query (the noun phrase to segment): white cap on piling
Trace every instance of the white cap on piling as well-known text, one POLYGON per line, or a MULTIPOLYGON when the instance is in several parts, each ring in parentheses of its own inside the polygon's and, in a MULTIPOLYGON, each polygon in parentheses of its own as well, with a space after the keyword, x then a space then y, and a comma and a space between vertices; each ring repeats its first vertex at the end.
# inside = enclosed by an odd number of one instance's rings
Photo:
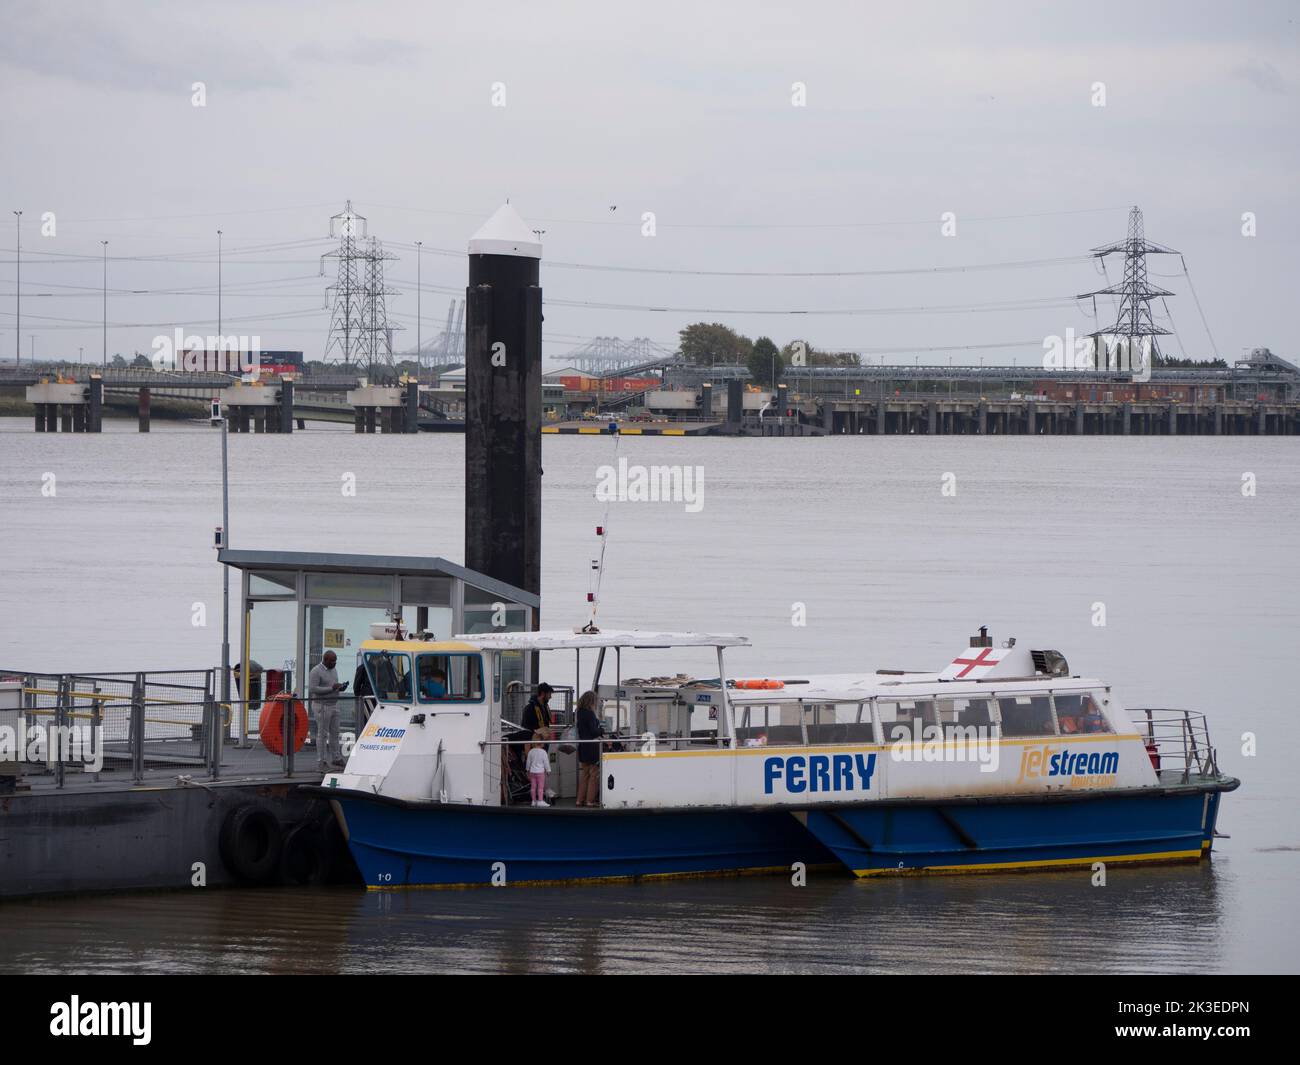
POLYGON ((469 254, 505 255, 540 259, 542 255, 542 246, 536 235, 510 204, 506 203, 500 207, 470 239, 468 247, 469 254))

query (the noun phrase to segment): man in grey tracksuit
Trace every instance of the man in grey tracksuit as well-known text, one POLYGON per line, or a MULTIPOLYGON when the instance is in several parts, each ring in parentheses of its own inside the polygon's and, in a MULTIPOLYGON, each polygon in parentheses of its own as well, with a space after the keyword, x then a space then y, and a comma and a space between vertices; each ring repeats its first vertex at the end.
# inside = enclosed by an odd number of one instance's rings
POLYGON ((339 737, 339 720, 338 693, 347 686, 339 683, 336 668, 336 654, 332 651, 326 651, 321 662, 310 671, 308 678, 308 686, 315 726, 315 739, 320 770, 324 771, 332 767, 343 768, 339 737))

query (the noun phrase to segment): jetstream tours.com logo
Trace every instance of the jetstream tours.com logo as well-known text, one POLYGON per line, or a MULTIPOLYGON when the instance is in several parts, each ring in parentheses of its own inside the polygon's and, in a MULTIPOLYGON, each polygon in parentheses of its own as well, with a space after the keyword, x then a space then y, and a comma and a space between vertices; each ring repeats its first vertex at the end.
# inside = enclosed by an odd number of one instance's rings
POLYGON ((1119 765, 1119 752, 1113 749, 1105 751, 1070 749, 1045 745, 1036 747, 1027 747, 1022 751, 1018 783, 1027 779, 1060 778, 1071 787, 1089 787, 1113 784, 1117 777, 1119 765))
POLYGON ((81 1002, 79 996, 73 995, 68 1002, 55 1002, 50 1006, 51 1016, 49 1030, 52 1036, 94 1036, 131 1037, 133 1045, 142 1046, 151 1042, 151 1002, 81 1002))

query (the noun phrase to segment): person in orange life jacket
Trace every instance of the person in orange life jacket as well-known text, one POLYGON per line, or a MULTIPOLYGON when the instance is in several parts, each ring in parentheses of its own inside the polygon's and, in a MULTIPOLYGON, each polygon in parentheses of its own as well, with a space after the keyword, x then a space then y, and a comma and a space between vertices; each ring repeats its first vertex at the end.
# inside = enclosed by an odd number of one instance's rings
POLYGON ((1080 720, 1081 728, 1083 732, 1091 733, 1102 732, 1106 730, 1105 719, 1095 701, 1091 695, 1085 695, 1080 720))
POLYGON ((538 686, 535 694, 526 705, 523 711, 521 719, 521 728, 532 734, 543 728, 550 729, 553 725, 553 719, 548 703, 554 688, 542 681, 538 686))

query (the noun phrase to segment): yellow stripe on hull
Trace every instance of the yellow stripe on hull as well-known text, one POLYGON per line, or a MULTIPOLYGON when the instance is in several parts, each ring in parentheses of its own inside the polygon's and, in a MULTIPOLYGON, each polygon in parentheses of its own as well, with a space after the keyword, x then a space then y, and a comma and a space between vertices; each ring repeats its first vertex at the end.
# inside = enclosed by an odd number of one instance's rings
MULTIPOLYGON (((764 876, 778 875, 792 872, 787 866, 767 866, 738 869, 653 873, 611 876, 509 881, 503 886, 524 887, 624 884, 643 881, 764 876)), ((462 883, 455 884, 366 885, 368 891, 437 890, 465 890, 497 886, 490 883, 462 883)), ((821 871, 842 870, 840 863, 821 863, 808 866, 808 871, 821 871)))
POLYGON ((934 866, 900 869, 896 868, 862 869, 853 870, 856 877, 863 878, 884 876, 947 875, 977 873, 1038 870, 1088 865, 1097 862, 1109 864, 1128 864, 1158 862, 1183 862, 1200 860, 1209 850, 1209 844, 1205 842, 1200 850, 1191 850, 1150 853, 1146 854, 1034 860, 1030 861, 934 866))

